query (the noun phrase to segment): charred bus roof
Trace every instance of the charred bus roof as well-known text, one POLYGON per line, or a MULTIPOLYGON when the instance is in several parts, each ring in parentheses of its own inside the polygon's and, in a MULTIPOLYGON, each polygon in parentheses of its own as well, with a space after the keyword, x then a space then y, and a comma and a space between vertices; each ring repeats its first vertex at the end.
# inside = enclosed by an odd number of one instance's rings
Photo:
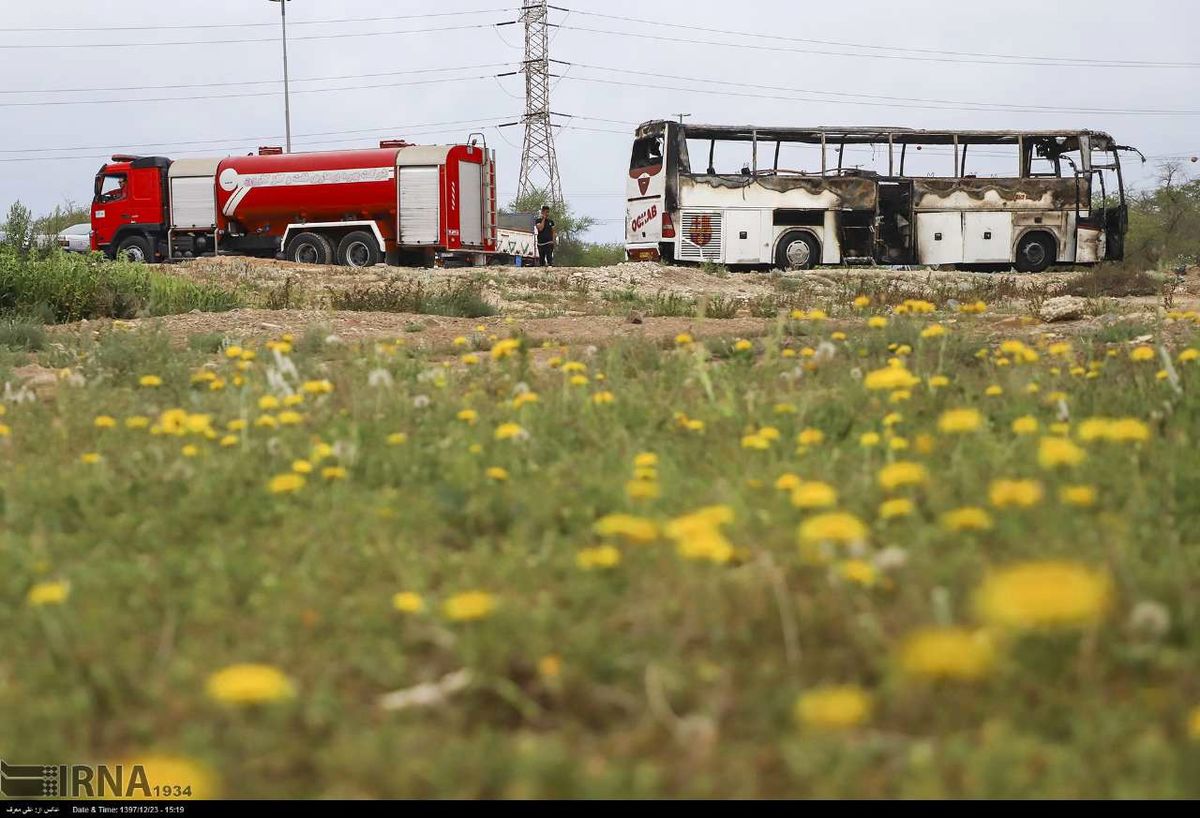
POLYGON ((1110 135, 1099 130, 929 130, 884 126, 821 126, 805 128, 738 125, 679 124, 665 120, 645 122, 637 128, 636 137, 662 133, 667 125, 678 128, 684 138, 702 140, 788 142, 814 144, 826 143, 859 144, 982 145, 1015 145, 1024 140, 1061 140, 1067 151, 1077 147, 1084 136, 1095 150, 1110 150, 1118 147, 1110 135))

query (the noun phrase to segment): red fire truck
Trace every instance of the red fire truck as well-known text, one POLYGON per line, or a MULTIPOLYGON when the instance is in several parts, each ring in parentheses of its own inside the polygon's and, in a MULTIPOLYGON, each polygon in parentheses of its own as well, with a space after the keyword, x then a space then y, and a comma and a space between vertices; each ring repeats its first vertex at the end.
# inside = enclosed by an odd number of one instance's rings
POLYGON ((481 135, 463 144, 422 147, 401 141, 383 141, 377 149, 285 154, 278 148, 262 148, 254 155, 172 160, 164 157, 116 155, 97 172, 92 210, 91 247, 113 257, 121 251, 134 261, 155 262, 215 254, 233 254, 278 257, 297 262, 368 267, 384 259, 392 263, 429 265, 454 260, 480 264, 496 249, 495 159, 481 135))

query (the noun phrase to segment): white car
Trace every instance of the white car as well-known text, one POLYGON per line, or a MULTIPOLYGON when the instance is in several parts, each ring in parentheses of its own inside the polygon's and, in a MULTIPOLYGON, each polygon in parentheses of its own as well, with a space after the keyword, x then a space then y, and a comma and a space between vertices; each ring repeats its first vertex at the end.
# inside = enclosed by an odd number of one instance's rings
POLYGON ((91 246, 91 241, 90 237, 91 229, 90 223, 82 223, 68 227, 57 235, 57 243, 65 252, 86 253, 90 252, 91 246))

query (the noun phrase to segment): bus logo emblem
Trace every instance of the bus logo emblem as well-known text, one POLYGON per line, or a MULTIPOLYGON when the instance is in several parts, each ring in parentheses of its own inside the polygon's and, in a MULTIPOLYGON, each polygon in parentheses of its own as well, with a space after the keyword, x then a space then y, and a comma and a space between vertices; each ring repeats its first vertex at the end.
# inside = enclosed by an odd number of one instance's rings
POLYGON ((707 214, 697 216, 693 221, 692 227, 689 233, 689 238, 693 244, 699 247, 703 247, 709 244, 713 237, 712 222, 711 217, 707 214))
POLYGON ((644 174, 637 179, 640 192, 644 195, 647 191, 649 186, 650 178, 648 175, 644 174))

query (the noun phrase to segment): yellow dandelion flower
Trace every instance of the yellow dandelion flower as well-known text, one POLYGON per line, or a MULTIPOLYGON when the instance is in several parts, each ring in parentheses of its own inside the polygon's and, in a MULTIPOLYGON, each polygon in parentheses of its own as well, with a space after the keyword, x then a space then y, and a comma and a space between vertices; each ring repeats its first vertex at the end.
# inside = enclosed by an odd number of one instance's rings
POLYGON ((944 434, 959 434, 972 432, 978 430, 983 424, 983 417, 977 410, 969 408, 946 410, 940 416, 938 420, 938 430, 944 434))
POLYGON ((395 593, 392 598, 392 604, 394 609, 400 612, 408 614, 415 614, 423 612, 426 608, 426 604, 422 596, 416 592, 408 591, 395 593))
POLYGON ((880 519, 887 520, 895 519, 912 515, 915 511, 915 507, 911 500, 904 498, 895 498, 884 501, 880 504, 878 512, 880 519))
POLYGON ((301 459, 293 460, 292 467, 292 471, 298 474, 310 474, 313 470, 313 466, 311 462, 301 459))
POLYGON ((1081 463, 1086 457, 1086 452, 1067 437, 1047 436, 1040 439, 1038 451, 1038 461, 1042 468, 1051 469, 1061 466, 1072 467, 1081 463))
POLYGON ((798 486, 791 492, 791 502, 793 506, 804 509, 830 508, 837 504, 838 496, 837 491, 831 486, 825 483, 816 481, 805 481, 798 486))
POLYGON ((860 687, 853 685, 819 687, 802 693, 794 705, 794 716, 801 726, 823 730, 838 730, 851 728, 860 725, 870 718, 872 707, 871 697, 860 687))
POLYGON ((305 382, 302 386, 303 391, 308 394, 318 395, 331 393, 334 388, 332 383, 325 378, 320 380, 310 380, 305 382))
POLYGON ((650 452, 640 452, 634 458, 634 466, 637 468, 651 468, 656 467, 659 463, 659 458, 657 454, 650 452))
POLYGON ((838 574, 843 580, 866 587, 870 587, 876 584, 878 577, 877 569, 872 563, 861 559, 852 559, 841 562, 838 568, 838 574))
POLYGON ((655 541, 659 535, 658 527, 655 522, 646 518, 622 513, 615 513, 601 518, 593 525, 593 531, 600 536, 617 538, 633 543, 646 544, 655 541))
POLYGON ((549 654, 539 659, 537 666, 539 676, 548 681, 556 681, 561 674, 562 660, 557 654, 549 654))
POLYGON ((235 446, 241 441, 236 435, 228 434, 229 435, 222 436, 219 441, 219 445, 226 448, 235 446))
POLYGON ((774 486, 777 490, 786 491, 792 491, 801 485, 802 481, 800 477, 793 473, 784 473, 776 479, 774 486))
POLYGON ((294 493, 303 488, 306 482, 304 476, 296 473, 278 474, 270 480, 268 484, 268 490, 274 494, 294 493))
POLYGON ((1090 507, 1096 504, 1098 493, 1096 487, 1089 485, 1068 485, 1062 487, 1059 492, 1059 499, 1063 504, 1081 507, 1090 507))
POLYGON ((537 403, 540 399, 539 395, 535 392, 523 392, 515 396, 512 401, 512 405, 514 409, 519 409, 524 406, 530 404, 537 403))
POLYGON ((877 479, 881 487, 889 491, 906 486, 915 485, 921 485, 928 482, 929 477, 927 469, 921 464, 909 461, 897 461, 883 467, 877 474, 877 479))
POLYGON ((612 545, 602 545, 600 546, 581 549, 576 553, 576 563, 579 568, 586 570, 612 568, 619 564, 621 557, 620 551, 612 545))
POLYGON ((1147 424, 1137 418, 1118 418, 1108 425, 1106 438, 1111 441, 1118 442, 1144 442, 1150 439, 1150 430, 1147 424))
POLYGON ((131 800, 148 800, 152 798, 168 800, 211 800, 220 796, 220 790, 217 775, 207 767, 186 757, 165 755, 146 755, 122 759, 121 764, 127 771, 136 766, 141 768, 145 776, 145 781, 151 791, 146 794, 135 788, 131 788, 131 800))
POLYGON ((984 678, 994 667, 996 660, 996 649, 990 636, 983 630, 975 631, 954 627, 923 628, 910 634, 901 643, 898 654, 898 663, 902 671, 909 676, 938 680, 973 681, 984 678))
POLYGON ((581 374, 577 374, 570 377, 568 383, 573 386, 579 387, 586 386, 589 382, 588 376, 581 374))
POLYGON ((868 318, 867 323, 867 327, 875 329, 880 329, 885 328, 888 324, 888 320, 885 316, 875 315, 868 318))
POLYGON ((508 422, 504 423, 497 427, 494 433, 494 438, 499 441, 520 439, 528 436, 528 433, 517 423, 508 422))
POLYGON ((798 533, 801 543, 817 544, 826 542, 843 543, 853 543, 865 540, 867 535, 867 527, 855 515, 845 512, 829 512, 813 516, 801 523, 798 533))
POLYGON ((70 593, 70 584, 64 580, 41 582, 32 586, 27 593, 26 598, 27 604, 34 607, 64 604, 70 593))
POLYGON ((745 352, 753 349, 753 343, 745 339, 738 339, 734 344, 733 349, 737 352, 745 352))
POLYGON ((924 339, 931 339, 945 336, 948 331, 943 325, 935 323, 924 328, 920 333, 920 337, 924 339))
POLYGON ((472 425, 477 422, 478 414, 474 409, 462 409, 457 413, 456 417, 458 420, 472 425))
POLYGON ((661 494, 661 490, 658 483, 644 480, 632 480, 627 482, 625 487, 627 496, 632 500, 646 500, 657 499, 661 494))
POLYGON ((985 623, 995 626, 1019 629, 1081 626, 1096 622, 1107 612, 1111 601, 1111 581, 1106 573, 1080 564, 1063 561, 1033 561, 1011 565, 993 572, 986 577, 975 594, 976 611, 985 623))
POLYGON ((920 379, 915 376, 902 366, 889 366, 882 369, 873 370, 865 375, 863 381, 865 387, 869 390, 876 391, 906 389, 916 386, 920 383, 920 379))
POLYGON ((1132 349, 1129 354, 1130 361, 1141 362, 1153 361, 1155 357, 1155 351, 1151 346, 1141 345, 1132 349))
POLYGON ((296 393, 285 396, 282 400, 282 405, 285 407, 293 407, 298 406, 304 403, 305 398, 303 394, 296 393))
POLYGON ((601 391, 592 395, 592 402, 596 405, 605 405, 613 403, 616 400, 614 394, 610 391, 601 391))
POLYGON ((491 346, 490 354, 493 360, 498 361, 511 356, 520 349, 521 343, 519 339, 508 338, 496 342, 491 346))
POLYGON ((147 388, 155 388, 161 386, 163 382, 160 376, 154 375, 144 375, 139 378, 139 386, 147 388))
POLYGON ((992 519, 986 510, 976 507, 962 507, 944 513, 941 517, 942 527, 952 532, 973 531, 982 531, 989 530, 992 526, 992 519))
POLYGON ((791 414, 795 414, 798 410, 794 403, 780 403, 776 403, 773 407, 773 412, 778 415, 791 414))
POLYGON ((487 478, 497 482, 507 481, 509 478, 509 472, 504 468, 496 466, 492 466, 485 470, 485 475, 487 478))
POLYGON ((114 428, 117 424, 116 418, 106 415, 100 415, 95 417, 93 422, 95 427, 99 429, 103 429, 114 428))
POLYGON ((235 705, 249 705, 269 703, 291 698, 296 694, 293 684, 278 668, 263 664, 235 664, 209 675, 206 685, 206 692, 211 699, 224 704, 235 705))
POLYGON ((875 447, 881 442, 881 438, 879 434, 875 432, 865 432, 860 435, 859 440, 860 446, 867 448, 875 447))
POLYGON ((321 471, 322 477, 328 481, 345 479, 348 475, 347 469, 341 466, 326 466, 321 471))
POLYGON ((950 384, 950 378, 944 375, 933 375, 928 380, 928 386, 932 389, 944 388, 950 384))
POLYGON ((797 435, 796 442, 801 445, 808 446, 821 444, 825 439, 825 435, 823 431, 819 429, 810 427, 803 430, 797 435))
POLYGON ((491 594, 481 591, 469 591, 453 595, 444 601, 442 608, 443 615, 449 620, 459 622, 480 620, 486 618, 492 614, 497 606, 496 598, 491 594))
POLYGON ((138 415, 134 415, 125 419, 125 428, 133 430, 149 428, 150 420, 148 417, 138 415))
POLYGON ((1026 415, 1017 418, 1012 421, 1011 428, 1014 434, 1021 435, 1027 435, 1036 434, 1039 428, 1039 421, 1034 416, 1026 415))
POLYGON ((958 309, 959 312, 963 314, 981 314, 985 312, 987 307, 984 301, 977 301, 971 303, 961 304, 958 309))
POLYGON ((181 454, 185 457, 196 457, 199 453, 199 448, 193 444, 187 444, 181 448, 181 454))
POLYGON ((1181 363, 1188 363, 1200 359, 1200 349, 1194 348, 1188 348, 1179 353, 1177 360, 1181 363))
POLYGON ((677 346, 686 346, 694 343, 694 339, 692 335, 686 332, 678 334, 675 338, 674 341, 677 346))
POLYGON ((1020 507, 1030 507, 1039 504, 1043 497, 1043 487, 1039 482, 1032 480, 1017 480, 1001 479, 991 482, 989 489, 989 499, 992 505, 997 508, 1020 507))
POLYGON ((989 397, 995 397, 1003 395, 1004 390, 1001 386, 993 384, 988 386, 983 393, 989 397))
POLYGON ((853 307, 861 309, 869 306, 872 302, 871 298, 866 295, 858 295, 852 302, 853 307))
POLYGON ((240 419, 233 419, 226 423, 226 430, 233 432, 241 431, 247 428, 247 421, 244 419, 238 418, 240 419))
POLYGON ((764 450, 770 449, 771 441, 757 432, 752 434, 744 435, 741 440, 741 447, 745 449, 764 450))
POLYGON ((286 410, 281 412, 277 415, 278 423, 285 426, 291 426, 298 425, 303 422, 304 416, 297 412, 290 410, 286 410))
POLYGON ((88 452, 81 454, 80 461, 85 464, 92 465, 100 463, 103 459, 102 455, 96 452, 88 452))

